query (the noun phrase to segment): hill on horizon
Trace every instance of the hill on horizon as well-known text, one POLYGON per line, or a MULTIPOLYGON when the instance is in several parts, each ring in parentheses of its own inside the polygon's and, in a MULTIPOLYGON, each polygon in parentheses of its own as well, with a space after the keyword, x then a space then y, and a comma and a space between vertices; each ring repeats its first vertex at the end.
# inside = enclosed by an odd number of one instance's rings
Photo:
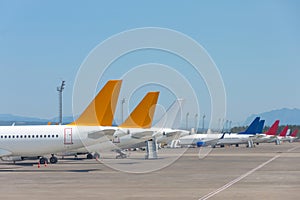
POLYGON ((261 117, 261 119, 266 120, 265 125, 269 126, 273 124, 275 120, 280 120, 280 124, 283 125, 300 125, 300 109, 295 108, 293 109, 284 108, 282 109, 274 110, 257 114, 253 114, 247 118, 244 124, 244 125, 248 125, 252 122, 255 117, 261 117))
MULTIPOLYGON (((46 124, 49 122, 50 122, 54 123, 59 121, 58 118, 59 117, 55 117, 50 119, 46 119, 35 117, 29 117, 16 115, 10 114, 0 114, 0 124, 4 125, 8 125, 12 123, 16 122, 16 124, 46 124)), ((73 116, 64 116, 63 119, 63 123, 68 123, 73 121, 73 116)))

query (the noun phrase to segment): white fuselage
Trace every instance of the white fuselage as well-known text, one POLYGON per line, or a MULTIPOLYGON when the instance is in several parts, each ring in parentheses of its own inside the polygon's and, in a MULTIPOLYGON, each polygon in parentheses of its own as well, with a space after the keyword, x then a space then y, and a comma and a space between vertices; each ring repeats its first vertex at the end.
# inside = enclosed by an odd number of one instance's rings
POLYGON ((83 126, 81 127, 65 125, 55 125, 51 126, 47 125, 42 125, 40 126, 4 126, 0 127, 0 157, 11 156, 19 156, 26 157, 41 156, 46 154, 69 151, 70 150, 79 148, 97 143, 99 139, 91 138, 90 139, 89 134, 95 134, 100 133, 106 128, 95 126, 83 126))

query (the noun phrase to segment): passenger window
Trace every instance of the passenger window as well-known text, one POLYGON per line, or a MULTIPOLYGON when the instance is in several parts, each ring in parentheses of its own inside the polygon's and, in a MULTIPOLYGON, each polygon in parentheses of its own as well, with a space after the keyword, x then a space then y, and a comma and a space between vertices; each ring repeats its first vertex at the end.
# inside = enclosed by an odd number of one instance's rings
POLYGON ((10 138, 11 138, 10 134, 9 137, 10 138))
POLYGON ((6 134, 5 137, 6 138, 7 138, 6 134))
POLYGON ((16 137, 17 138, 19 138, 18 134, 16 137))
POLYGON ((45 138, 48 136, 44 135, 44 139, 45 138))
POLYGON ((1 137, 2 138, 3 138, 2 134, 1 137))
POLYGON ((34 138, 34 135, 32 135, 32 138, 34 138))
POLYGON ((12 138, 15 138, 15 136, 12 136, 12 138))
POLYGON ((38 138, 38 135, 36 135, 36 138, 38 138))
POLYGON ((30 138, 30 135, 28 135, 28 138, 30 138))
POLYGON ((48 138, 50 138, 50 135, 48 135, 48 138))
POLYGON ((25 136, 24 134, 24 138, 27 138, 26 134, 25 136))
POLYGON ((54 135, 52 135, 52 138, 54 138, 54 135))
POLYGON ((56 135, 56 138, 58 138, 58 135, 56 135))

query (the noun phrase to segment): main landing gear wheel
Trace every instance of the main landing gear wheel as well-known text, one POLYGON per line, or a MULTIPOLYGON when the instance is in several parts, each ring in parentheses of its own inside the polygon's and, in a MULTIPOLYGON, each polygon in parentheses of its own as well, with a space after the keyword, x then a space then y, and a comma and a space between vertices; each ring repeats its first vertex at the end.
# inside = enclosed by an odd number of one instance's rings
POLYGON ((100 154, 98 153, 94 153, 93 158, 95 159, 99 159, 100 158, 100 154))
POLYGON ((53 164, 57 163, 58 161, 57 157, 53 156, 50 158, 50 163, 53 164))
POLYGON ((93 155, 90 153, 88 154, 87 155, 87 159, 93 159, 93 155))
POLYGON ((40 164, 44 164, 48 163, 48 159, 44 157, 41 157, 39 160, 40 164))

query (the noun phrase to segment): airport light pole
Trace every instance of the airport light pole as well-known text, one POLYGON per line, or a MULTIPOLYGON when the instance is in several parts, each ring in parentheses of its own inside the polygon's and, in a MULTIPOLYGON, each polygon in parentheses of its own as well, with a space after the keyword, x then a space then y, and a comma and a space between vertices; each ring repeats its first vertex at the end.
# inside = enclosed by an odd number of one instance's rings
POLYGON ((62 96, 63 98, 62 94, 65 86, 65 81, 62 81, 61 85, 57 87, 57 90, 59 94, 59 123, 61 126, 62 122, 62 105, 63 107, 62 102, 62 96))
POLYGON ((202 123, 202 129, 204 133, 204 126, 205 122, 204 124, 206 115, 204 114, 202 118, 203 118, 202 123))
POLYGON ((195 114, 195 131, 197 134, 197 130, 198 118, 198 114, 195 114))
POLYGON ((188 122, 189 112, 187 112, 186 115, 186 130, 188 130, 188 122))
POLYGON ((121 106, 122 104, 121 109, 121 121, 122 119, 121 123, 125 122, 124 121, 124 107, 125 99, 124 97, 121 101, 121 106))

